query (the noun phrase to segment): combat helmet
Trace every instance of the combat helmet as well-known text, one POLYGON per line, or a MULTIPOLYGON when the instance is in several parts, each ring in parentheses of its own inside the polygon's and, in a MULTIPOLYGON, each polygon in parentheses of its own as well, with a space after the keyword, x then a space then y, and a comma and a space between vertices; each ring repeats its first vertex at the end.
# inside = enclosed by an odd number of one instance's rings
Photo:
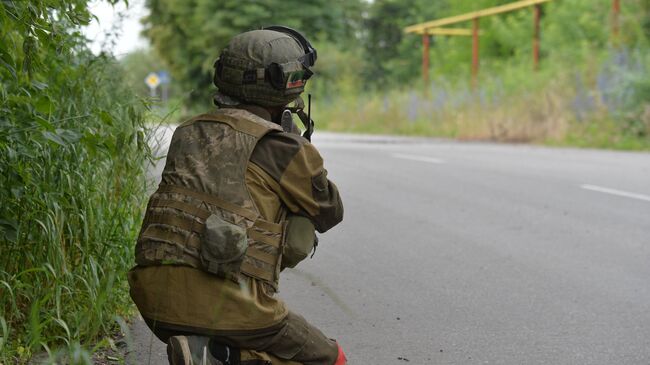
POLYGON ((215 63, 214 83, 219 90, 215 98, 216 102, 231 103, 243 102, 268 107, 282 106, 286 105, 298 98, 303 91, 307 80, 313 75, 311 68, 315 63, 317 56, 317 52, 303 35, 297 31, 283 26, 271 26, 262 29, 246 32, 235 36, 224 49, 215 63))

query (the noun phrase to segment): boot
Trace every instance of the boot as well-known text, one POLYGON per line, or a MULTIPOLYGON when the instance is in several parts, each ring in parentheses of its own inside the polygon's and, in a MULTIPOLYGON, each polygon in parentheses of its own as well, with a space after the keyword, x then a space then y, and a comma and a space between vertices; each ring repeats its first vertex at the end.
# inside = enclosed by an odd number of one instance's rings
POLYGON ((169 338, 167 346, 167 352, 170 365, 232 365, 239 364, 239 350, 211 341, 209 337, 201 336, 174 336, 169 338))

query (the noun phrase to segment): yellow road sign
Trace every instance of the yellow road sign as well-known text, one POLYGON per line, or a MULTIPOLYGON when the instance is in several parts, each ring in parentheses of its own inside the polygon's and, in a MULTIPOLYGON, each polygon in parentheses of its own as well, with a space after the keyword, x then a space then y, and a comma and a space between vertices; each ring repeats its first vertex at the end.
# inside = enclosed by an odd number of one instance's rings
POLYGON ((154 74, 153 72, 148 74, 144 81, 147 86, 151 89, 155 89, 159 85, 161 81, 159 76, 155 73, 154 74))

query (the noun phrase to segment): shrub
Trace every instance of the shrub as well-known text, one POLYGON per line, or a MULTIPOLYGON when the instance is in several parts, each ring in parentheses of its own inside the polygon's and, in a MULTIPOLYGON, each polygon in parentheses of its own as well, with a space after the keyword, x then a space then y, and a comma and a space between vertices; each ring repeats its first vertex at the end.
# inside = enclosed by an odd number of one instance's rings
MULTIPOLYGON (((93 56, 86 47, 78 26, 88 23, 90 17, 85 0, 35 0, 0 3, 0 152, 0 331, 0 362, 24 362, 35 352, 45 350, 56 356, 54 348, 62 344, 69 349, 76 349, 105 334, 115 326, 114 316, 130 310, 124 273, 132 266, 133 242, 139 222, 145 190, 145 163, 150 154, 145 123, 145 107, 124 84, 123 73, 113 58, 106 55, 93 56)), ((78 352, 69 361, 75 363, 88 362, 88 356, 78 352)))

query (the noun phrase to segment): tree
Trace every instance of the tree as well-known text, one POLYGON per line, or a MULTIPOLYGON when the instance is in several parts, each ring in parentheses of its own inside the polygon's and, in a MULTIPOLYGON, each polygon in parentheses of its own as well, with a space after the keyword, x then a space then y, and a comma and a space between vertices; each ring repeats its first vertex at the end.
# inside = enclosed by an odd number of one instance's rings
POLYGON ((146 140, 145 107, 125 84, 123 71, 112 56, 104 54, 96 56, 91 53, 79 28, 90 23, 89 0, 28 0, 0 2, 0 193, 0 329, 0 363, 27 363, 31 354, 46 351, 52 355, 48 362, 91 363, 88 354, 79 350, 79 344, 86 344, 114 332, 114 315, 129 312, 126 272, 133 266, 133 249, 146 190, 145 164, 149 149, 146 140), (58 358, 58 345, 77 354, 73 357, 58 358))
POLYGON ((406 0, 376 0, 370 5, 368 15, 365 21, 366 32, 363 40, 366 56, 368 60, 364 78, 379 86, 383 87, 412 80, 420 73, 421 48, 419 45, 421 38, 414 35, 408 35, 402 30, 407 26, 433 19, 440 16, 446 5, 446 1, 406 0))
POLYGON ((150 15, 144 20, 146 36, 151 40, 153 45, 169 66, 173 77, 181 84, 181 88, 188 93, 187 104, 202 104, 209 103, 213 69, 213 65, 220 51, 227 43, 231 37, 241 32, 275 24, 281 24, 300 30, 311 40, 333 41, 344 43, 355 36, 354 21, 347 18, 353 9, 360 7, 360 0, 349 1, 343 0, 316 0, 307 2, 292 0, 270 0, 266 1, 246 0, 148 0, 146 4, 150 10, 150 15))

